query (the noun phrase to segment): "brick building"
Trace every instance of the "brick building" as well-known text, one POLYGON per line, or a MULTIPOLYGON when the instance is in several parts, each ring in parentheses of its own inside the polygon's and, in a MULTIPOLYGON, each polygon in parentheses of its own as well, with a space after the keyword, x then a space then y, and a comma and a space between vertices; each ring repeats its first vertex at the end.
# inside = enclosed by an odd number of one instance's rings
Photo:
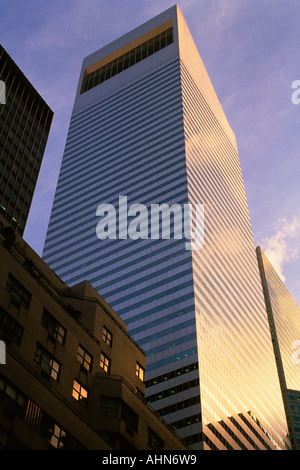
POLYGON ((0 337, 4 360, 0 365, 0 449, 28 449, 35 450, 55 448, 73 449, 128 450, 134 449, 147 450, 185 450, 186 445, 146 402, 143 397, 145 393, 144 374, 146 363, 145 353, 129 335, 125 324, 87 281, 69 288, 30 247, 20 236, 15 234, 3 219, 1 219, 0 252, 0 337))

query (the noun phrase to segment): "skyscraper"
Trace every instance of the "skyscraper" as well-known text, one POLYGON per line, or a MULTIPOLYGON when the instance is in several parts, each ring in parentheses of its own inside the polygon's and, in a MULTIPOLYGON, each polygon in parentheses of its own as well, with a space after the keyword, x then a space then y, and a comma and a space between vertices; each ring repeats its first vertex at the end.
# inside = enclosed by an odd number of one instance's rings
POLYGON ((287 418, 292 446, 293 450, 300 450, 300 308, 296 302, 280 277, 261 248, 257 246, 257 254, 266 305, 272 337, 273 344, 281 387, 287 418))
POLYGON ((176 5, 84 59, 81 72, 47 234, 43 257, 68 285, 88 279, 128 325, 128 331, 147 352, 146 380, 148 401, 195 449, 283 449, 289 446, 287 426, 260 279, 240 164, 235 139, 180 10, 176 5), (178 209, 193 208, 192 227, 197 234, 197 207, 204 207, 204 242, 193 250, 178 224, 178 209), (162 209, 160 225, 168 228, 168 215, 171 228, 169 236, 149 225, 149 212, 158 205, 162 209))
POLYGON ((2 46, 0 44, 0 86, 2 93, 2 100, 0 100, 0 213, 20 235, 23 235, 45 148, 53 116, 52 111, 2 46))

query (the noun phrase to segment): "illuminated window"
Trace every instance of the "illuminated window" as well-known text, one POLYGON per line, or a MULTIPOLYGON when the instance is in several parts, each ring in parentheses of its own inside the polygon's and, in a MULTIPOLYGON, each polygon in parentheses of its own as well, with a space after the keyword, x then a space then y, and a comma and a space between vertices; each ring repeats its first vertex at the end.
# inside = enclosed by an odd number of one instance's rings
POLYGON ((161 33, 129 51, 98 69, 97 70, 85 75, 82 85, 81 94, 109 79, 115 75, 143 60, 150 56, 154 53, 159 51, 169 45, 173 43, 173 29, 172 27, 161 33))
POLYGON ((144 369, 138 362, 136 365, 136 376, 142 381, 144 381, 144 369))
POLYGON ((59 342, 59 343, 64 344, 65 341, 66 331, 60 323, 54 318, 52 314, 45 309, 44 310, 42 316, 41 324, 44 326, 51 336, 53 338, 59 342))
POLYGON ((110 331, 104 326, 103 329, 102 340, 110 346, 112 345, 112 335, 110 331))
POLYGON ((109 373, 110 367, 110 359, 102 352, 100 356, 100 366, 105 372, 109 373))
POLYGON ((60 365, 53 357, 43 346, 38 343, 37 342, 34 360, 40 365, 44 372, 46 372, 51 377, 58 382, 59 378, 60 370, 60 365))
POLYGON ((82 365, 87 371, 91 371, 92 365, 92 356, 80 345, 79 345, 77 354, 77 358, 82 365))
POLYGON ((66 436, 66 432, 59 426, 56 424, 54 424, 52 434, 50 438, 49 439, 50 444, 57 449, 60 449, 64 447, 64 440, 66 436))
POLYGON ((87 406, 88 392, 75 378, 73 385, 73 388, 72 395, 74 398, 85 406, 87 406))

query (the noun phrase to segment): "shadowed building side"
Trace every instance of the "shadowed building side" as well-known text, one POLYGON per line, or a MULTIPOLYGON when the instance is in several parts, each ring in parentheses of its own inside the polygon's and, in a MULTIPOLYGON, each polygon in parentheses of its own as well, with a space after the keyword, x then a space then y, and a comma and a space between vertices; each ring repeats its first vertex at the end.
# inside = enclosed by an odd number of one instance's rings
POLYGON ((0 106, 0 213, 20 235, 23 235, 29 212, 47 141, 53 117, 53 112, 16 64, 0 44, 0 78, 5 86, 5 99, 0 106))

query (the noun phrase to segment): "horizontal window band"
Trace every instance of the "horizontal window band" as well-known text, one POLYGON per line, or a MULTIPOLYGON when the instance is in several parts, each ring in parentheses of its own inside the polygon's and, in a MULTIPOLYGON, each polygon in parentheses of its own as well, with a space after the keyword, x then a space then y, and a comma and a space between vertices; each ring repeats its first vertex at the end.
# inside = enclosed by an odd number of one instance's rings
MULTIPOLYGON (((145 248, 144 253, 141 253, 141 249, 138 243, 135 243, 136 249, 135 249, 129 253, 125 251, 125 245, 123 253, 122 250, 117 257, 114 258, 114 262, 118 263, 121 259, 122 263, 126 263, 126 266, 131 266, 131 264, 136 264, 136 260, 135 255, 139 255, 139 262, 149 259, 149 255, 158 255, 161 253, 165 253, 166 258, 161 258, 161 261, 170 257, 175 256, 183 255, 191 259, 191 254, 185 250, 184 243, 182 240, 175 240, 170 239, 168 244, 170 252, 166 254, 166 246, 164 243, 161 247, 157 244, 158 249, 154 250, 155 244, 160 240, 149 240, 149 242, 145 248), (128 260, 128 258, 132 258, 132 260, 128 260)), ((65 277, 74 273, 75 266, 70 267, 68 271, 62 271, 64 266, 69 267, 70 263, 66 261, 66 264, 59 265, 55 269, 60 272, 61 277, 65 277)), ((105 261, 105 255, 103 259, 101 256, 101 270, 98 271, 98 276, 101 276, 99 271, 103 270, 107 273, 107 268, 112 266, 112 260, 105 261)), ((89 252, 88 255, 95 259, 95 255, 99 252, 99 247, 96 247, 93 251, 89 252)), ((87 259, 87 253, 83 253, 81 257, 76 257, 76 261, 83 261, 87 259)), ((95 275, 95 268, 85 271, 85 276, 95 275)), ((146 266, 157 266, 157 260, 146 266)), ((72 251, 69 255, 73 258, 76 254, 76 251, 72 251)), ((91 281, 96 282, 100 277, 92 278, 91 281)), ((58 254, 62 255, 62 250, 58 250, 58 254)), ((113 247, 114 240, 110 241, 110 243, 113 247)), ((83 252, 80 247, 77 252, 83 252)), ((81 275, 79 275, 77 280, 81 279, 81 275)), ((47 257, 45 255, 44 257, 48 263, 47 257)), ((121 268, 119 266, 116 270, 116 272, 121 268)), ((92 246, 97 246, 93 242, 92 246)), ((104 279, 102 275, 100 279, 104 279)), ((55 264, 55 259, 54 262, 50 264, 55 264)), ((74 280, 77 279, 75 275, 74 280)))
POLYGON ((141 297, 137 294, 136 296, 132 295, 130 299, 126 301, 122 302, 118 302, 118 298, 114 299, 105 293, 105 298, 110 299, 111 304, 113 304, 113 307, 118 313, 123 314, 127 311, 138 308, 141 306, 145 307, 153 302, 169 297, 175 294, 179 295, 183 295, 184 292, 192 292, 191 288, 193 285, 193 280, 191 279, 184 284, 184 287, 182 283, 172 287, 168 287, 161 292, 155 294, 155 298, 151 295, 148 297, 141 297))
MULTIPOLYGON (((163 172, 155 174, 155 179, 149 181, 141 187, 140 192, 135 194, 136 199, 140 194, 141 200, 137 199, 131 202, 130 198, 134 189, 131 184, 131 191, 126 187, 115 186, 111 188, 119 193, 106 193, 102 196, 91 189, 90 195, 82 199, 79 193, 74 200, 73 206, 68 200, 68 204, 62 206, 63 212, 69 211, 65 217, 60 209, 56 215, 54 208, 52 212, 51 223, 49 223, 47 235, 47 252, 51 244, 51 240, 55 241, 54 246, 56 249, 59 245, 62 237, 65 244, 72 235, 72 229, 74 228, 76 232, 76 237, 74 241, 81 235, 87 234, 88 229, 94 230, 99 219, 96 214, 97 207, 101 204, 108 203, 113 205, 116 211, 116 218, 118 223, 119 217, 118 209, 119 205, 119 198, 122 194, 127 196, 128 208, 133 204, 137 202, 146 206, 149 213, 152 204, 162 204, 164 203, 169 205, 178 204, 182 205, 187 204, 187 188, 185 170, 181 171, 181 163, 179 163, 180 172, 175 173, 176 175, 169 184, 163 183, 163 178, 157 178, 165 173, 163 172), (160 186, 169 189, 158 193, 160 186), (85 224, 84 228, 78 231, 78 225, 82 226, 85 224), (154 183, 159 184, 158 188, 153 188, 154 183), (80 200, 81 202, 74 207, 74 203, 80 200), (175 181, 179 183, 174 187, 175 181), (164 194, 166 199, 162 200, 164 194), (152 188, 147 191, 145 188, 152 188), (53 232, 54 236, 50 236, 53 232)), ((174 167, 174 162, 168 166, 170 168, 174 167)), ((166 168, 165 172, 169 171, 166 168)))
MULTIPOLYGON (((191 326, 195 326, 195 322, 196 322, 195 318, 191 318, 193 319, 190 319, 168 328, 166 328, 162 331, 155 333, 150 336, 146 336, 138 340, 138 344, 145 349, 144 346, 146 344, 157 340, 164 337, 164 336, 172 334, 180 330, 185 331, 183 330, 191 326)), ((145 324, 145 330, 150 328, 149 324, 147 324, 147 327, 145 324)))
MULTIPOLYGON (((131 192, 133 193, 134 189, 132 181, 130 185, 130 175, 126 180, 122 182, 118 181, 110 186, 111 190, 118 190, 118 194, 114 193, 105 193, 105 201, 109 202, 113 195, 118 196, 124 192, 128 193, 127 189, 131 188, 131 192), (125 181, 128 186, 129 187, 123 186, 125 181)), ((168 160, 168 153, 166 152, 163 156, 165 159, 164 171, 167 171, 173 168, 176 161, 181 166, 183 165, 182 153, 174 155, 174 159, 167 164, 168 160)), ((58 220, 52 215, 48 228, 47 237, 47 245, 51 238, 50 236, 52 232, 57 234, 53 238, 57 238, 60 231, 57 224, 58 220), (52 225, 56 225, 52 230, 52 225)), ((162 170, 158 167, 157 171, 149 170, 151 176, 150 181, 152 180, 153 185, 153 178, 158 177, 154 181, 160 183, 160 186, 166 187, 167 181, 162 182, 161 178, 162 170)), ((185 177, 186 173, 184 165, 180 170, 181 174, 177 172, 175 177, 169 182, 172 183, 181 176, 185 177)), ((138 174, 141 180, 145 182, 145 173, 141 165, 139 168, 140 170, 138 174)), ((52 213, 55 214, 57 200, 55 197, 52 213)), ((149 179, 141 188, 141 189, 149 187, 149 179)), ((62 226, 66 224, 66 220, 65 216, 62 216, 63 223, 62 226)), ((98 197, 98 201, 95 201, 95 212, 100 199, 98 197)), ((150 196, 153 189, 151 186, 147 193, 150 196)), ((78 192, 74 197, 74 202, 78 200, 78 192)), ((182 145, 178 145, 177 149, 183 149, 182 145)), ((169 178, 172 176, 172 172, 168 171, 169 178)), ((87 200, 91 202, 90 194, 87 200)), ((61 204, 63 210, 66 204, 61 204)), ((91 189, 91 184, 86 187, 91 189)), ((138 180, 134 183, 138 186, 138 180)), ((156 192, 159 188, 159 185, 155 190, 156 192)), ((126 195, 130 197, 130 193, 126 195)))
MULTIPOLYGON (((142 302, 137 302, 134 306, 130 305, 127 307, 120 308, 118 311, 118 315, 122 317, 127 313, 132 312, 133 309, 137 309, 143 306, 143 312, 139 318, 145 317, 149 317, 149 312, 150 310, 152 315, 154 312, 154 307, 145 307, 145 304, 141 301, 142 302)), ((163 299, 163 295, 162 294, 158 300, 162 299, 162 302, 158 304, 158 311, 164 308, 169 307, 174 305, 178 305, 178 299, 167 300, 163 299)), ((180 302, 184 302, 188 300, 193 299, 194 301, 195 295, 192 289, 189 293, 184 295, 180 294, 180 302)), ((170 295, 174 295, 176 289, 172 289, 172 292, 169 291, 165 294, 170 295)), ((138 314, 131 321, 136 321, 138 314)), ((126 320, 127 325, 130 323, 128 317, 126 320)), ((185 287, 191 287, 192 283, 185 287)), ((177 292, 180 292, 180 289, 177 288, 177 292)), ((147 365, 147 370, 149 370, 148 367, 147 365)), ((146 302, 149 303, 151 302, 146 302)), ((129 333, 130 335, 130 330, 129 333)))
POLYGON ((146 351, 146 356, 149 357, 155 356, 161 352, 166 351, 169 353, 173 350, 172 349, 185 343, 191 342, 192 343, 194 341, 196 345, 197 340, 195 331, 189 334, 178 338, 177 338, 170 342, 166 343, 164 343, 156 347, 152 347, 149 351, 146 351))
MULTIPOLYGON (((85 204, 85 201, 89 202, 89 208, 92 204, 91 197, 95 199, 94 203, 96 208, 101 201, 112 203, 118 203, 119 195, 126 195, 129 201, 132 200, 147 203, 147 201, 158 202, 162 200, 163 195, 167 195, 166 191, 158 192, 161 186, 168 186, 172 190, 179 185, 174 184, 178 178, 184 179, 183 183, 187 189, 187 174, 183 156, 184 146, 180 144, 174 150, 174 154, 170 156, 165 151, 161 156, 150 161, 143 171, 143 164, 132 167, 132 174, 134 178, 134 182, 126 173, 126 169, 119 178, 107 181, 106 185, 99 186, 99 181, 101 176, 97 175, 88 183, 88 178, 80 183, 73 190, 70 198, 66 197, 68 193, 67 189, 62 190, 54 199, 54 205, 48 230, 51 233, 50 229, 53 222, 57 217, 56 212, 60 213, 61 208, 65 213, 65 208, 71 203, 77 201, 76 206, 85 204), (162 184, 162 178, 159 176, 166 172, 169 180, 165 179, 165 185, 162 184), (169 171, 171 167, 174 171, 169 171), (90 191, 86 193, 87 188, 90 191), (177 153, 179 149, 181 152, 177 153)), ((166 197, 165 202, 173 200, 170 197, 166 197)), ((66 220, 65 215, 62 220, 66 220)))
MULTIPOLYGON (((136 336, 140 333, 144 333, 146 329, 147 331, 157 326, 157 325, 161 325, 167 322, 174 321, 177 319, 182 319, 182 316, 187 318, 184 322, 185 323, 190 321, 195 323, 195 309, 193 303, 191 306, 180 309, 170 314, 164 314, 160 305, 160 310, 161 314, 160 317, 148 322, 143 322, 143 325, 131 329, 131 336, 136 336), (188 320, 188 316, 192 316, 192 318, 188 320)), ((149 318, 153 311, 148 311, 149 318)), ((143 341, 143 337, 136 342, 143 341)), ((136 317, 132 317, 132 321, 134 321, 136 317)), ((155 335, 155 339, 160 337, 155 335)))
POLYGON ((150 403, 158 401, 162 399, 167 398, 194 388, 199 387, 199 380, 198 378, 193 380, 176 385, 168 389, 162 390, 146 397, 147 402, 150 403))
POLYGON ((179 377, 188 373, 195 372, 193 371, 198 370, 198 362, 194 362, 196 363, 189 364, 183 367, 176 369, 174 369, 171 371, 156 377, 154 377, 145 381, 145 386, 148 391, 150 386, 155 386, 160 383, 164 383, 169 380, 174 378, 179 377))
POLYGON ((200 405, 200 393, 198 393, 198 394, 192 397, 170 405, 168 405, 164 407, 157 410, 157 413, 162 416, 183 410, 188 410, 186 409, 195 405, 200 405))
MULTIPOLYGON (((166 279, 165 283, 160 280, 156 282, 150 284, 144 288, 138 290, 138 297, 144 294, 148 294, 149 296, 153 296, 152 293, 153 290, 156 289, 155 298, 159 294, 159 290, 166 288, 168 284, 176 281, 180 279, 181 280, 182 276, 188 276, 192 277, 192 270, 190 265, 189 269, 169 277, 166 279)), ((122 297, 120 296, 120 290, 116 290, 112 291, 106 290, 106 296, 118 296, 118 303, 122 303, 129 299, 133 298, 134 294, 130 293, 122 297)), ((155 277, 149 275, 148 278, 142 280, 149 280, 156 281, 155 277)), ((130 285, 126 285, 123 290, 127 291, 130 285)), ((166 272, 170 270, 170 266, 169 269, 163 270, 166 272)), ((161 274, 159 271, 155 274, 161 274)), ((144 299, 148 298, 145 295, 144 299)))
MULTIPOLYGON (((132 271, 132 277, 140 276, 138 282, 134 282, 136 287, 140 284, 138 283, 143 283, 151 279, 155 279, 159 278, 166 273, 170 271, 170 264, 169 264, 163 268, 157 269, 154 274, 152 270, 149 275, 140 275, 151 269, 149 265, 143 266, 139 268, 132 271)), ((115 295, 116 293, 120 294, 123 290, 127 290, 131 285, 131 283, 124 285, 124 284, 115 291, 111 291, 108 295, 115 295)), ((177 263, 172 263, 171 268, 173 270, 177 268, 181 268, 184 269, 184 264, 181 258, 177 263)), ((117 279, 118 283, 123 281, 121 280, 129 280, 130 278, 127 273, 122 276, 118 276, 117 279)), ((102 284, 102 288, 111 287, 111 281, 102 284)), ((110 270, 108 275, 112 277, 113 271, 116 275, 118 272, 118 268, 114 271, 110 270)), ((175 276, 183 276, 185 271, 179 271, 175 276)), ((192 259, 187 259, 186 263, 190 264, 190 268, 192 268, 192 259)), ((152 265, 157 267, 157 262, 152 265)), ((171 278, 164 281, 169 282, 171 278)), ((160 259, 160 265, 162 262, 160 259)), ((153 286, 150 287, 153 288, 153 286)))
POLYGON ((95 101, 89 104, 88 108, 81 109, 81 110, 72 114, 70 126, 70 131, 73 131, 73 126, 80 125, 79 121, 88 117, 97 116, 99 112, 102 112, 102 109, 110 109, 111 104, 121 106, 124 102, 128 105, 131 101, 131 99, 135 97, 138 90, 143 91, 145 95, 152 90, 155 90, 158 81, 165 82, 165 85, 168 89, 168 83, 173 83, 173 77, 177 76, 177 80, 180 80, 181 75, 180 64, 180 60, 176 58, 158 70, 156 70, 137 80, 126 85, 121 89, 117 89, 108 96, 106 95, 95 101))
POLYGON ((156 321, 160 321, 162 325, 167 317, 167 321, 178 318, 182 315, 189 314, 194 315, 195 308, 194 301, 194 295, 191 291, 190 293, 182 296, 179 301, 177 301, 175 310, 173 309, 174 303, 173 301, 169 301, 159 304, 154 307, 149 308, 148 307, 146 311, 141 309, 132 316, 132 310, 129 310, 127 315, 124 313, 122 316, 124 320, 128 326, 129 330, 129 334, 131 335, 131 331, 137 332, 139 327, 133 326, 129 327, 133 323, 138 322, 146 317, 149 324, 151 323, 152 326, 156 324, 156 321), (163 314, 163 312, 169 312, 171 307, 174 312, 168 315, 163 314), (184 306, 180 304, 184 304, 184 306))
MULTIPOLYGON (((101 132, 101 139, 104 142, 111 140, 114 135, 128 134, 133 130, 137 133, 139 129, 145 128, 145 124, 155 122, 159 126, 161 120, 167 117, 169 109, 169 116, 175 115, 176 106, 181 113, 181 120, 183 120, 182 111, 182 101, 181 92, 177 85, 171 89, 160 93, 158 89, 154 90, 147 101, 143 96, 138 102, 132 101, 123 107, 124 112, 116 106, 108 112, 100 111, 96 118, 88 117, 82 122, 80 127, 73 136, 69 131, 64 152, 64 165, 73 164, 74 155, 82 153, 82 149, 89 149, 93 142, 99 140, 99 132, 101 132), (152 115, 156 115, 153 119, 152 115)), ((134 100, 137 100, 137 95, 134 100)))
MULTIPOLYGON (((71 164, 72 171, 63 163, 60 173, 58 184, 60 185, 77 174, 81 175, 85 166, 89 169, 89 163, 97 163, 98 165, 102 162, 107 160, 109 166, 113 160, 119 161, 122 156, 127 154, 129 150, 134 151, 133 155, 139 153, 140 159, 142 154, 152 149, 153 154, 156 151, 152 148, 158 146, 160 142, 166 142, 166 134, 163 134, 164 129, 169 129, 169 140, 172 141, 176 136, 181 134, 184 140, 184 133, 183 122, 178 122, 174 117, 174 126, 170 128, 170 121, 164 121, 164 125, 157 126, 157 123, 147 131, 147 135, 139 134, 139 138, 135 138, 131 136, 125 139, 112 143, 109 138, 107 146, 102 146, 102 142, 99 138, 95 140, 95 145, 91 148, 82 147, 80 158, 78 160, 74 157, 73 165, 71 164), (158 130, 155 141, 153 139, 153 133, 151 136, 150 130, 158 130), (82 153, 87 156, 83 162, 82 158, 82 153), (113 153, 114 159, 110 158, 113 153)), ((81 152, 79 148, 77 152, 81 152)))
POLYGON ((85 72, 83 79, 81 90, 81 94, 84 93, 114 76, 142 61, 173 43, 173 28, 171 27, 152 38, 137 46, 99 68, 91 72, 85 72))
POLYGON ((69 151, 69 143, 80 139, 78 132, 82 136, 83 131, 88 133, 90 129, 94 132, 94 124, 97 123, 101 124, 102 120, 104 124, 104 130, 108 129, 112 127, 112 122, 121 123, 125 120, 123 118, 132 114, 150 112, 151 109, 159 109, 159 100, 164 103, 182 96, 182 91, 180 85, 180 72, 177 64, 174 70, 170 70, 165 74, 159 74, 156 78, 152 77, 151 81, 140 80, 131 85, 126 89, 126 93, 121 90, 116 93, 112 97, 101 100, 101 106, 97 105, 95 111, 93 105, 90 106, 88 112, 82 111, 78 114, 71 117, 68 133, 68 137, 65 152, 69 151))

